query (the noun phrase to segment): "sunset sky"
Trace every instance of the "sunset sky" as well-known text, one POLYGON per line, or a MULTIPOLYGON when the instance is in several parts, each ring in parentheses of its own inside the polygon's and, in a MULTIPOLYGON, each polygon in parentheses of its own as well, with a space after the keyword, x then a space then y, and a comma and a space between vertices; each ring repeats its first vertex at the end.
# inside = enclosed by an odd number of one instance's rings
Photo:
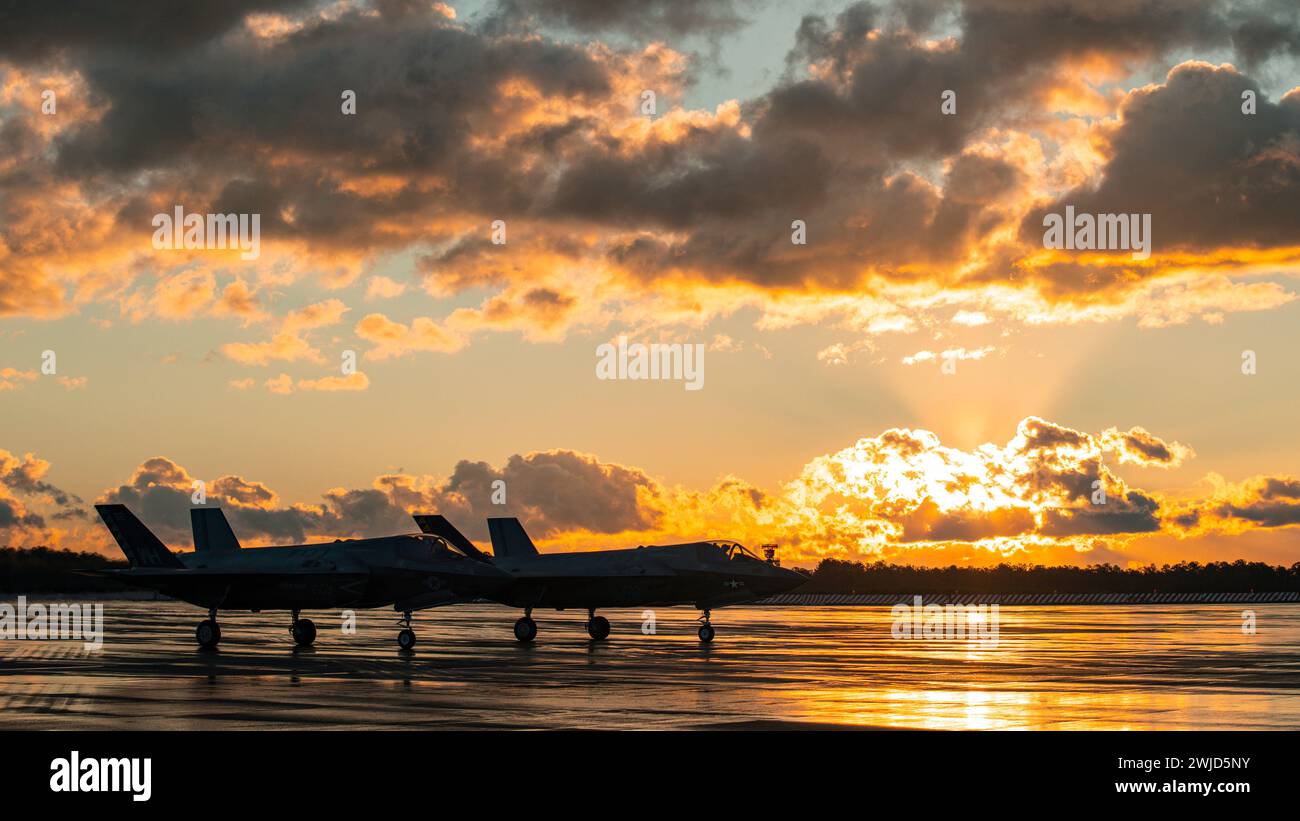
POLYGON ((935 563, 1133 563, 1246 559, 1300 562, 1300 7, 1290 0, 778 2, 774 0, 495 0, 469 2, 144 1, 65 16, 41 3, 17 3, 0 26, 0 544, 116 551, 90 505, 124 501, 170 544, 188 548, 191 482, 202 479, 246 545, 411 531, 409 512, 443 512, 473 538, 486 539, 485 516, 519 515, 544 549, 622 546, 704 537, 779 543, 786 563, 812 567, 821 556, 935 563), (706 345, 704 384, 596 379, 597 346, 623 335, 633 341, 706 345), (1153 252, 1046 250, 1042 218, 1069 206, 1082 213, 1151 214, 1153 252), (244 261, 237 250, 154 248, 154 216, 185 212, 260 214, 260 257, 244 261), (505 479, 507 504, 491 503, 492 480, 505 479), (791 242, 793 221, 806 224, 806 245, 791 242), (343 91, 355 91, 356 114, 342 112, 343 91), (955 91, 955 114, 940 111, 944 91, 955 91))

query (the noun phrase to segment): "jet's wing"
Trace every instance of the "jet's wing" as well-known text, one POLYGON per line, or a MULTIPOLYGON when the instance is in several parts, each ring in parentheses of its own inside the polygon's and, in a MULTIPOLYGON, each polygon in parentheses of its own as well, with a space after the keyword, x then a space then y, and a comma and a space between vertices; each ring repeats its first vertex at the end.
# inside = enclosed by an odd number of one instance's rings
POLYGON ((442 538, 451 545, 468 556, 486 562, 490 557, 481 551, 452 525, 444 516, 437 514, 413 514, 413 519, 422 532, 442 538))
POLYGON ((394 603, 394 611, 416 611, 431 608, 478 601, 477 597, 459 595, 449 590, 437 590, 420 594, 394 603))

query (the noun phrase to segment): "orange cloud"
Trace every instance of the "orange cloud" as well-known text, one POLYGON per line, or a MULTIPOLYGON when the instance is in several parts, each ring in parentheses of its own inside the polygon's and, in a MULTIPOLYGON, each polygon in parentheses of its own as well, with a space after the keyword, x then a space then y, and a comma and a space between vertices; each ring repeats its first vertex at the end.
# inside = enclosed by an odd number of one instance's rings
POLYGON ((398 323, 379 313, 372 313, 360 320, 353 330, 358 336, 374 345, 365 355, 367 359, 378 360, 402 356, 417 351, 448 353, 461 349, 467 342, 464 336, 439 325, 430 318, 420 317, 413 320, 409 326, 398 323))
MULTIPOLYGON (((1109 454, 1128 464, 1162 466, 1193 456, 1189 447, 1160 439, 1139 427, 1094 435, 1029 416, 1005 445, 987 444, 968 450, 947 447, 930 431, 893 428, 807 462, 791 481, 767 490, 730 475, 703 491, 665 484, 638 468, 605 462, 594 456, 560 449, 513 455, 501 466, 461 460, 449 476, 388 474, 376 477, 369 488, 330 488, 322 493, 323 504, 284 504, 275 490, 255 480, 228 474, 207 485, 209 504, 226 504, 250 538, 302 542, 309 536, 381 535, 409 527, 410 512, 444 512, 474 538, 484 538, 487 516, 519 515, 542 546, 581 549, 728 537, 752 544, 778 542, 786 559, 807 565, 825 557, 931 562, 960 555, 962 562, 981 563, 1014 556, 1029 561, 1085 563, 1095 554, 1109 561, 1140 551, 1146 540, 1214 538, 1300 526, 1300 479, 1283 475, 1261 476, 1232 485, 1211 473, 1209 495, 1180 498, 1142 490, 1120 479, 1105 462, 1109 454), (493 498, 503 486, 508 503, 503 507, 493 498)), ((0 451, 0 532, 7 526, 19 543, 66 539, 71 532, 48 525, 40 505, 70 511, 78 502, 44 481, 49 463, 0 451), (19 492, 41 503, 36 509, 15 499, 19 492)), ((164 456, 145 460, 126 483, 104 493, 100 500, 122 501, 165 518, 173 539, 188 540, 188 510, 195 476, 164 456)), ((267 384, 292 392, 295 382, 284 373, 267 384)), ((326 378, 303 390, 326 390, 326 378)))
POLYGON ((320 363, 324 359, 318 350, 299 336, 291 332, 282 332, 276 334, 270 341, 259 343, 227 343, 221 347, 222 353, 232 360, 241 364, 262 366, 274 361, 296 361, 302 359, 320 363))

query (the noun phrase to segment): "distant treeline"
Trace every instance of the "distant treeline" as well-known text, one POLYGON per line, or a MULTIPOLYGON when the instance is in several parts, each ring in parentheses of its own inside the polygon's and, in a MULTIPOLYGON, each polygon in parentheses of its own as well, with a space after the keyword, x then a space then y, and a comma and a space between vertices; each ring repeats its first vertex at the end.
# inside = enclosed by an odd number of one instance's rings
POLYGON ((111 579, 78 575, 74 570, 125 568, 128 564, 123 560, 111 560, 97 553, 55 550, 44 547, 25 549, 6 547, 0 549, 0 594, 108 592, 125 591, 129 587, 111 579))
POLYGON ((1083 567, 1004 564, 991 567, 921 567, 880 562, 868 564, 826 558, 817 567, 807 584, 796 591, 802 593, 1057 593, 1289 592, 1300 591, 1300 562, 1287 567, 1244 561, 1207 563, 1187 562, 1127 569, 1109 563, 1083 567))

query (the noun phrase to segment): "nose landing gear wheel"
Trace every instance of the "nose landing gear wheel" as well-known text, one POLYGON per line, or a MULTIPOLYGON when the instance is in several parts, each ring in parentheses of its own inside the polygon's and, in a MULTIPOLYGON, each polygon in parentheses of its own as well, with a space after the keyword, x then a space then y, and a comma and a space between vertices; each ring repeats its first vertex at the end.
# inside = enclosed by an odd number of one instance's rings
POLYGON ((522 643, 529 643, 533 641, 536 636, 538 629, 536 623, 529 616, 525 616, 517 620, 514 626, 514 632, 516 639, 522 643))
POLYGON ((199 645, 204 648, 212 648, 217 646, 220 640, 221 636, 220 628, 215 620, 210 619, 200 622, 196 629, 196 639, 199 645))
POLYGON ((610 623, 606 618, 599 616, 594 616, 587 622, 587 629, 592 639, 597 640, 603 640, 610 634, 610 623))
POLYGON ((710 643, 714 639, 715 631, 711 624, 706 623, 700 626, 698 633, 699 640, 704 643, 710 643))
POLYGON ((291 628, 291 633, 297 644, 304 647, 310 646, 314 643, 317 633, 314 623, 309 619, 297 619, 291 628))
POLYGON ((398 637, 399 648, 403 650, 411 650, 414 646, 416 642, 416 635, 414 631, 408 628, 399 632, 398 637))

